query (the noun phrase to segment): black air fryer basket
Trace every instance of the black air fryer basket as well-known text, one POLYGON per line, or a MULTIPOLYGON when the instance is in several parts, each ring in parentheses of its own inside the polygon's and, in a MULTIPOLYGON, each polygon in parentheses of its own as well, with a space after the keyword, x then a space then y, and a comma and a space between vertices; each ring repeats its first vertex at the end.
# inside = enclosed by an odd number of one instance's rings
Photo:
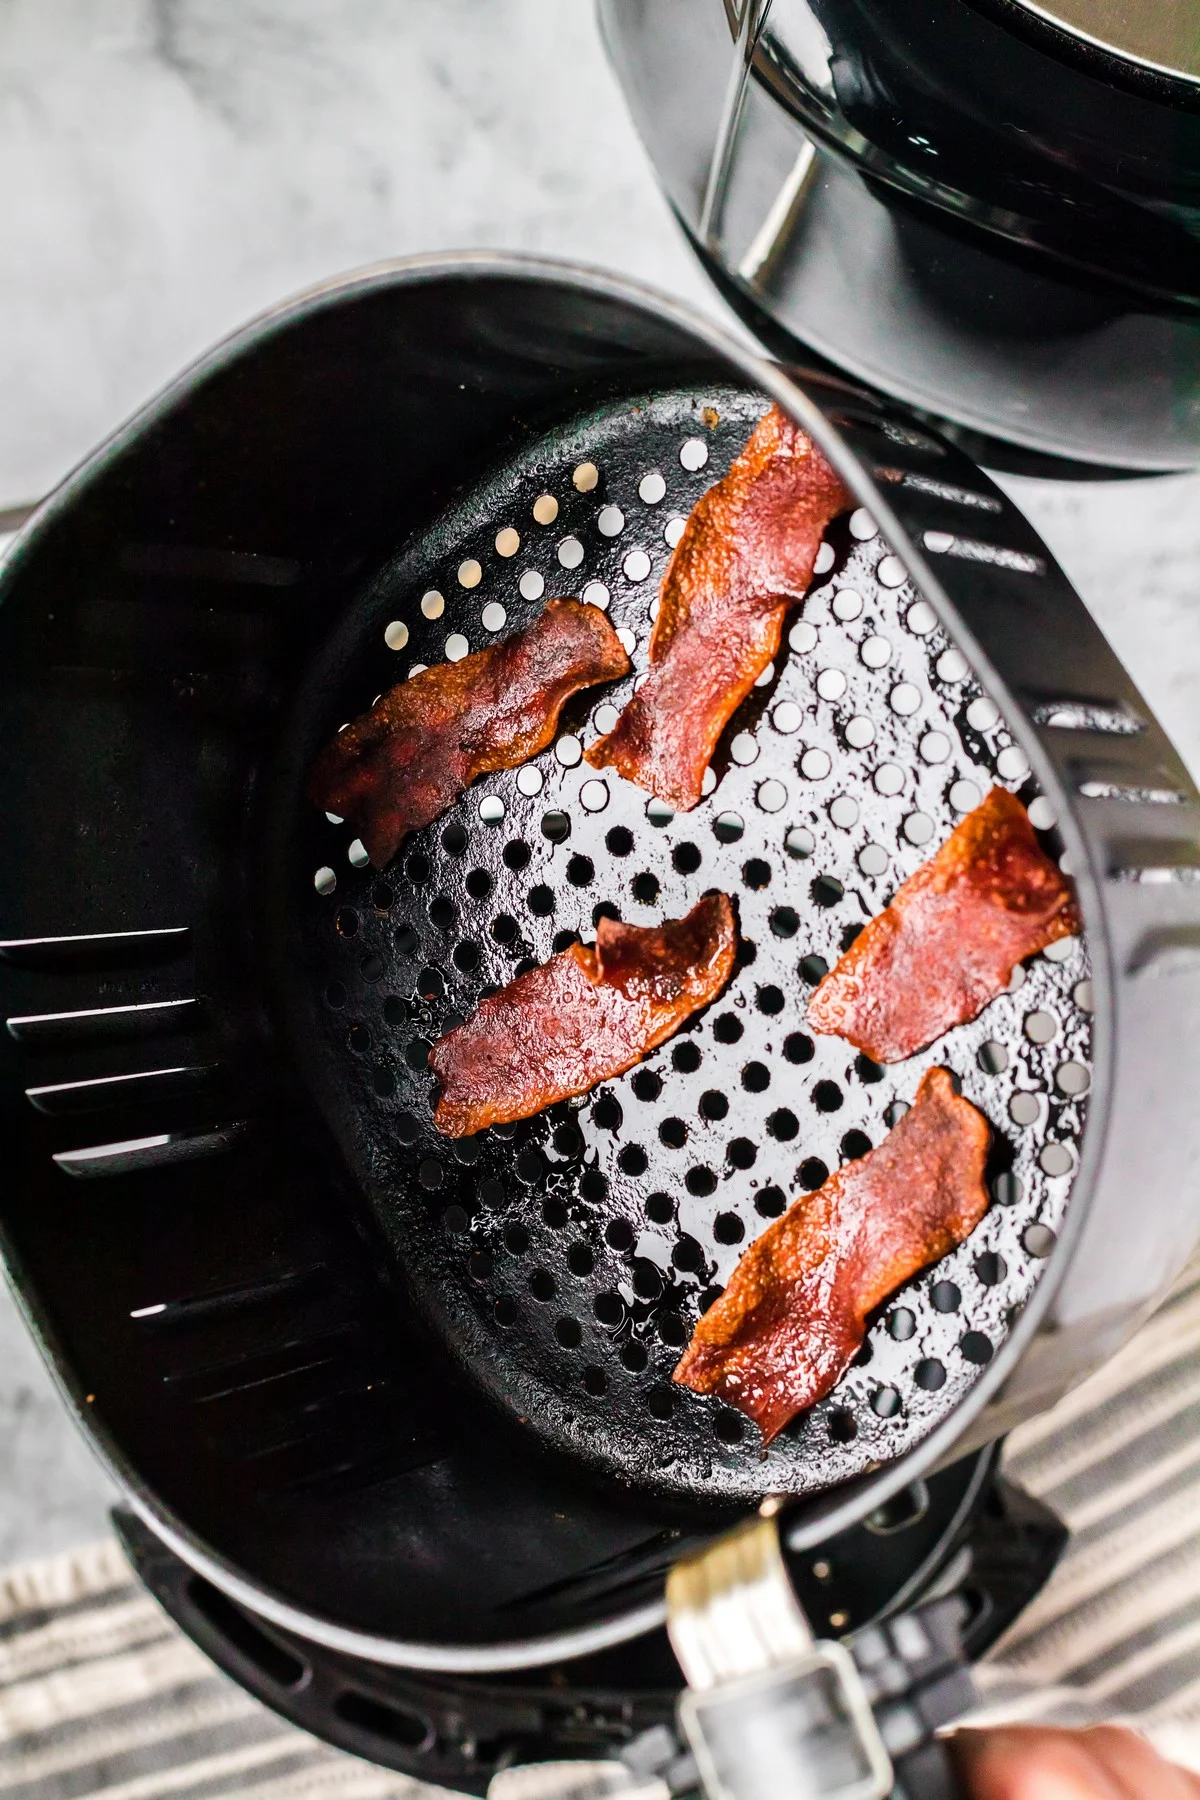
POLYGON ((222 346, 112 440, 37 513, 5 565, 0 623, 6 853, 0 875, 7 1172, 0 1218, 16 1291, 82 1425, 158 1538, 225 1593, 317 1644, 417 1670, 510 1670, 623 1642, 661 1619, 663 1574, 679 1554, 775 1493, 787 1496, 794 1547, 850 1527, 916 1478, 1043 1407, 1115 1348, 1162 1292, 1200 1234, 1193 1166, 1200 1149, 1200 844, 1193 784, 1042 543, 979 468, 867 392, 768 364, 668 300, 565 266, 481 256, 390 265, 306 295, 222 346), (387 685, 525 623, 556 593, 604 605, 640 668, 665 559, 692 504, 733 458, 770 399, 798 418, 844 475, 860 505, 833 527, 782 654, 730 726, 698 809, 678 817, 580 759, 633 680, 577 697, 552 748, 522 769, 483 780, 379 872, 343 823, 317 813, 302 792, 314 751, 387 685), (740 1414, 672 1386, 669 1375, 700 1311, 771 1216, 887 1133, 932 1063, 948 1065, 993 1125, 992 1210, 966 1245, 892 1297, 846 1378, 763 1454, 740 1414), (617 913, 636 924, 679 915, 713 885, 735 896, 743 948, 728 992, 637 1070, 539 1118, 455 1145, 432 1132, 428 1046, 493 987, 617 913), (887 1071, 804 1029, 805 995, 864 923, 996 781, 1013 789, 1078 886, 1085 934, 1035 958, 979 1020, 887 1071))

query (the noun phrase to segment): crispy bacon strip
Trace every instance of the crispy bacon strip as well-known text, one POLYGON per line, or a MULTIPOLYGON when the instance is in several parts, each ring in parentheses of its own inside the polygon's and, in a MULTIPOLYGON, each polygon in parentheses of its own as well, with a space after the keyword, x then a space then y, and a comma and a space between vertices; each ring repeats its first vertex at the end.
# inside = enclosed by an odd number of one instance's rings
POLYGON ((531 626, 459 661, 431 667, 391 689, 319 754, 307 790, 318 807, 345 817, 357 829, 372 864, 381 868, 395 853, 406 834, 435 820, 479 775, 519 765, 552 742, 562 705, 579 690, 626 675, 631 664, 612 627, 600 609, 569 599, 552 599, 531 626))
POLYGON ((733 969, 737 935, 732 906, 725 894, 705 895, 685 918, 647 929, 601 918, 594 950, 577 943, 482 1002, 473 1016, 435 1044, 428 1063, 443 1087, 433 1120, 438 1132, 453 1137, 470 1135, 490 1125, 532 1116, 555 1102, 584 1092, 632 1067, 722 991, 733 969))
POLYGON ((814 561, 828 522, 854 504, 852 496, 811 440, 774 405, 764 416, 725 477, 705 493, 694 508, 661 583, 659 610, 649 642, 650 675, 626 706, 612 732, 592 743, 585 756, 596 767, 608 766, 679 810, 689 810, 700 801, 704 775, 725 725, 779 649, 785 614, 802 599, 812 579, 814 561))
POLYGON ((868 925, 811 996, 806 1019, 815 1032, 841 1035, 879 1063, 905 1060, 953 1026, 972 1020, 1009 984, 1015 964, 1081 927, 1071 884, 1040 848, 1023 805, 1009 792, 998 787, 959 824, 938 852, 901 886, 889 906, 868 925))
POLYGON ((802 1196, 750 1246, 741 1258, 723 1295, 698 1321, 690 1345, 674 1372, 674 1380, 702 1394, 716 1394, 755 1420, 768 1444, 798 1411, 815 1403, 833 1388, 862 1344, 868 1315, 910 1277, 966 1239, 989 1205, 983 1177, 990 1132, 982 1113, 955 1093, 948 1071, 935 1067, 924 1075, 914 1104, 880 1146, 838 1170, 814 1194, 802 1196))

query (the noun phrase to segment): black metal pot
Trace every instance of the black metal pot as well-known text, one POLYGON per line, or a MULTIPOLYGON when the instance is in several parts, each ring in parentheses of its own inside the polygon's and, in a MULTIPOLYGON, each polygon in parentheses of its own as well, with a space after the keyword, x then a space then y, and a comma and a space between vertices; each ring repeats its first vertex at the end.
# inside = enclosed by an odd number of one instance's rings
MULTIPOLYGON (((483 256, 392 264, 313 291, 258 321, 197 365, 72 476, 24 529, 0 582, 0 731, 6 786, 0 953, 6 1177, 0 1207, 4 1254, 21 1303, 82 1427, 156 1535, 225 1594, 316 1645, 406 1668, 466 1672, 531 1667, 628 1640, 661 1621, 663 1571, 775 1483, 797 1494, 787 1536, 796 1553, 858 1522, 916 1479, 1043 1406, 1115 1348, 1157 1299, 1200 1235, 1194 1095, 1200 1062, 1200 804, 1185 771, 1066 582, 1019 513, 966 458, 860 390, 772 366, 670 301, 570 266, 483 256), (635 512, 647 430, 732 455, 753 395, 773 397, 813 433, 867 507, 836 552, 878 606, 907 607, 906 657, 948 640, 991 708, 963 726, 982 770, 1005 742, 1057 819, 1044 841, 1072 859, 1095 982, 1089 1118, 1054 1162, 1044 1151, 1083 1112, 1047 1079, 1038 1123, 996 1176, 1009 1263, 961 1264, 953 1299, 914 1284, 904 1331, 879 1323, 875 1367, 852 1372, 845 1397, 761 1463, 709 1401, 673 1411, 654 1400, 676 1351, 653 1334, 659 1300, 622 1303, 641 1363, 589 1320, 553 1339, 553 1311, 499 1306, 505 1222, 524 1216, 562 1291, 599 1292, 598 1262, 633 1254, 604 1209, 572 1212, 586 1167, 535 1121, 524 1138, 483 1145, 479 1166, 436 1160, 401 1108, 424 1106, 411 1050, 464 969, 448 957, 433 999, 407 937, 444 929, 426 881, 472 842, 497 883, 524 867, 472 812, 380 879, 339 849, 336 899, 310 870, 330 830, 297 796, 307 746, 336 725, 345 683, 395 665, 394 603, 408 605, 413 652, 480 626, 463 544, 486 560, 495 521, 480 495, 558 492, 561 567, 582 541, 623 607, 637 588, 628 542, 661 545, 660 515, 635 512), (528 1150, 588 1247, 587 1269, 519 1167, 528 1150), (608 491, 572 490, 569 461, 604 428, 608 491), (615 550, 592 518, 601 499, 635 521, 615 550), (420 555, 440 557, 449 574, 419 609, 420 555), (621 1433, 672 1457, 621 1463, 621 1433), (495 1217, 479 1174, 510 1187, 495 1217), (1011 1167, 1030 1170, 1022 1204, 1011 1167)), ((532 812, 525 833, 554 881, 563 830, 532 812)), ((527 589, 493 557, 487 587, 517 616, 527 589)), ((712 868, 732 825, 688 817, 712 868)), ((636 1207, 642 1186, 628 1157, 610 1191, 636 1207)), ((1039 1068, 1013 1001, 1014 1063, 1039 1068)), ((637 814, 647 844, 680 845, 679 834, 637 814)), ((708 478, 658 456, 680 493, 708 478)), ((673 1291, 695 1312, 701 1282, 685 1270, 673 1291)), ((964 1037, 963 1082, 981 1080, 975 1038, 964 1037)), ((810 845, 833 827, 812 791, 810 845)), ((664 885, 696 864, 662 851, 664 885)), ((553 930, 530 899, 530 942, 553 930)), ((556 532, 529 559, 554 568, 556 532)), ((776 890, 798 880, 780 849, 776 890)), ((770 931, 791 943, 788 907, 770 931)), ((826 892, 825 935, 841 928, 826 892)))
POLYGON ((1200 450, 1200 70, 1162 8, 1125 8, 1119 21, 1083 0, 1039 7, 1022 0, 949 0, 902 10, 870 0, 717 0, 683 8, 668 0, 601 0, 600 13, 611 56, 663 187, 716 280, 765 341, 806 351, 956 426, 962 442, 1002 463, 1023 452, 1145 472, 1194 464, 1200 450))

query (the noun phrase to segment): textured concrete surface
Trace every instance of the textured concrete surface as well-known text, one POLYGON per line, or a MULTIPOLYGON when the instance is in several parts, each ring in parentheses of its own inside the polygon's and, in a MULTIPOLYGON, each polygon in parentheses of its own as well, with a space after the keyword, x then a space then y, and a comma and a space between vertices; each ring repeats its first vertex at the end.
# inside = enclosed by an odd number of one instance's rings
MULTIPOLYGON (((192 356, 257 310, 311 281, 374 259, 418 250, 487 245, 572 255, 633 273, 719 312, 657 193, 602 57, 587 0, 190 0, 8 0, 0 10, 0 165, 6 173, 0 268, 0 508, 37 495, 192 356)), ((1200 776, 1200 476, 1113 484, 1010 483, 1200 776)), ((75 1434, 6 1294, 0 1287, 0 1563, 97 1534, 109 1488, 75 1434)))

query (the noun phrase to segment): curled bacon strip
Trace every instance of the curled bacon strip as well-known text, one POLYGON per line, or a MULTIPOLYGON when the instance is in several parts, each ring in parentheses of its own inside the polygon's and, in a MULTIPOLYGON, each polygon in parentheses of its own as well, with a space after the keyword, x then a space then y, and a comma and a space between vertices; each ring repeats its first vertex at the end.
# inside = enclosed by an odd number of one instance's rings
POLYGON ((1015 964, 1081 927, 1071 884, 1040 847, 1023 805, 1006 789, 996 788, 959 824, 939 851, 902 885, 885 911, 870 922, 816 989, 807 1008, 807 1022, 816 1032, 841 1035, 879 1063, 905 1060, 952 1027, 973 1019, 1008 986, 1015 964))
POLYGON ((601 610, 571 599, 552 599, 532 625, 471 656, 427 669, 391 689, 319 754, 312 771, 307 792, 319 807, 348 819, 358 832, 372 864, 381 868, 395 853, 406 834, 437 819, 479 775, 519 765, 552 742, 562 706, 577 691, 627 674, 630 660, 601 610))
POLYGON ((729 897, 716 893, 702 898, 686 917, 647 929, 601 918, 594 950, 577 943, 482 1002, 474 1015, 435 1044, 428 1062, 443 1086, 433 1121, 438 1132, 451 1137, 467 1136, 491 1125, 528 1117, 565 1098, 584 1093, 633 1066, 721 992, 733 971, 737 932, 729 897))
POLYGON ((725 725, 779 649, 785 614, 802 599, 812 579, 814 561, 829 521, 854 504, 853 497, 807 435, 773 405, 764 416, 724 478, 706 492, 694 508, 662 581, 659 608, 649 644, 650 674, 623 711, 614 730, 591 745, 585 755, 595 767, 608 766, 679 810, 689 810, 700 801, 704 775, 725 725))
POLYGON ((948 1071, 934 1067, 923 1077, 914 1104, 879 1147, 835 1172, 817 1192, 800 1198, 750 1246, 741 1258, 723 1295, 698 1321, 690 1344, 674 1373, 674 1380, 702 1394, 716 1394, 759 1424, 766 1444, 800 1411, 831 1391, 862 1344, 868 1315, 906 1280, 965 1240, 988 1208, 983 1169, 991 1132, 981 1112, 955 1093, 948 1071))

